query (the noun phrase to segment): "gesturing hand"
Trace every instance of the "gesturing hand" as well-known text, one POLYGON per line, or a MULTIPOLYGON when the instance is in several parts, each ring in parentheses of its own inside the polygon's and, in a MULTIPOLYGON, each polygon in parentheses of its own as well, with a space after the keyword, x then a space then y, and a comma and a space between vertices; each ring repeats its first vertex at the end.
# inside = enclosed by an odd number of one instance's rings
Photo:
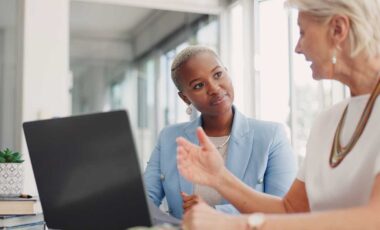
POLYGON ((184 213, 191 209, 194 205, 202 203, 207 203, 198 195, 189 195, 184 192, 181 192, 181 194, 183 201, 183 205, 184 213))
POLYGON ((199 140, 200 146, 195 145, 191 143, 185 139, 181 137, 177 138, 177 166, 180 173, 188 180, 194 183, 206 185, 213 187, 215 187, 218 180, 224 168, 224 164, 223 160, 221 156, 215 147, 208 138, 204 132, 202 128, 197 128, 197 136, 199 140))

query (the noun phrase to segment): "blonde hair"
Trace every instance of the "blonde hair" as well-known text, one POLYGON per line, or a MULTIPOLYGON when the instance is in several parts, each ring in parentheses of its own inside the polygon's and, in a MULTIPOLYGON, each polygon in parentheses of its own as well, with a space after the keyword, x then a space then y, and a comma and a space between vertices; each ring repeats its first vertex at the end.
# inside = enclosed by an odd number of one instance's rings
POLYGON ((364 51, 368 56, 372 57, 378 55, 380 52, 380 0, 287 0, 284 6, 291 8, 295 8, 301 11, 307 12, 314 16, 323 20, 327 20, 336 15, 346 15, 350 20, 351 27, 348 35, 351 48, 351 57, 353 57, 364 51))
POLYGON ((179 91, 181 91, 181 87, 178 81, 179 75, 180 70, 185 63, 190 59, 195 56, 201 53, 207 52, 213 55, 220 61, 220 59, 216 53, 216 52, 212 50, 212 49, 205 46, 195 45, 191 45, 193 46, 189 46, 177 54, 172 63, 171 70, 171 76, 174 83, 179 91))

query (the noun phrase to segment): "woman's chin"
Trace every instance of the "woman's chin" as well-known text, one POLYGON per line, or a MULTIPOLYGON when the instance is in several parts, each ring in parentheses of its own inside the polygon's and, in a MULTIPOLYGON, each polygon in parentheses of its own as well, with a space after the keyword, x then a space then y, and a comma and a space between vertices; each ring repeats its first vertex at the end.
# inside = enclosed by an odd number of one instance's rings
POLYGON ((316 74, 312 74, 312 78, 315 80, 320 80, 321 78, 321 76, 316 74))
POLYGON ((219 105, 220 106, 215 106, 214 108, 215 110, 216 108, 217 114, 223 114, 230 111, 232 108, 232 102, 230 101, 224 101, 226 102, 219 105))
POLYGON ((326 76, 322 74, 316 73, 313 72, 312 74, 312 78, 315 80, 320 80, 327 79, 327 77, 326 76))

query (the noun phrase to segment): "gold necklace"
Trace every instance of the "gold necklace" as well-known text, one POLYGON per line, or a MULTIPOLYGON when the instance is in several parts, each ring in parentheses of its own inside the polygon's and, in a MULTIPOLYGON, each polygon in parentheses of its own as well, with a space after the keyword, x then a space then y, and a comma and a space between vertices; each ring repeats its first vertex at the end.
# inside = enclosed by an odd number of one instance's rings
POLYGON ((371 94, 363 111, 360 119, 350 140, 348 144, 343 147, 340 142, 340 138, 341 132, 348 108, 348 103, 345 109, 339 122, 335 133, 329 160, 330 167, 334 168, 338 166, 349 153, 355 145, 363 132, 366 125, 368 121, 374 105, 377 97, 380 93, 380 77, 374 89, 371 94))

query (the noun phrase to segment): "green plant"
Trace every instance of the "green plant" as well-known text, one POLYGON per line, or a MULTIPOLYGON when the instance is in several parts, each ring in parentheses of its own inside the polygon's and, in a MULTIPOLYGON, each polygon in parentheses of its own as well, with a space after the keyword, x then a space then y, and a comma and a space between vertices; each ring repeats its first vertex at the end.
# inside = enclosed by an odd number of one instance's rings
POLYGON ((22 163, 24 160, 21 159, 22 155, 18 152, 13 152, 7 148, 5 150, 1 151, 0 152, 0 163, 22 163))

